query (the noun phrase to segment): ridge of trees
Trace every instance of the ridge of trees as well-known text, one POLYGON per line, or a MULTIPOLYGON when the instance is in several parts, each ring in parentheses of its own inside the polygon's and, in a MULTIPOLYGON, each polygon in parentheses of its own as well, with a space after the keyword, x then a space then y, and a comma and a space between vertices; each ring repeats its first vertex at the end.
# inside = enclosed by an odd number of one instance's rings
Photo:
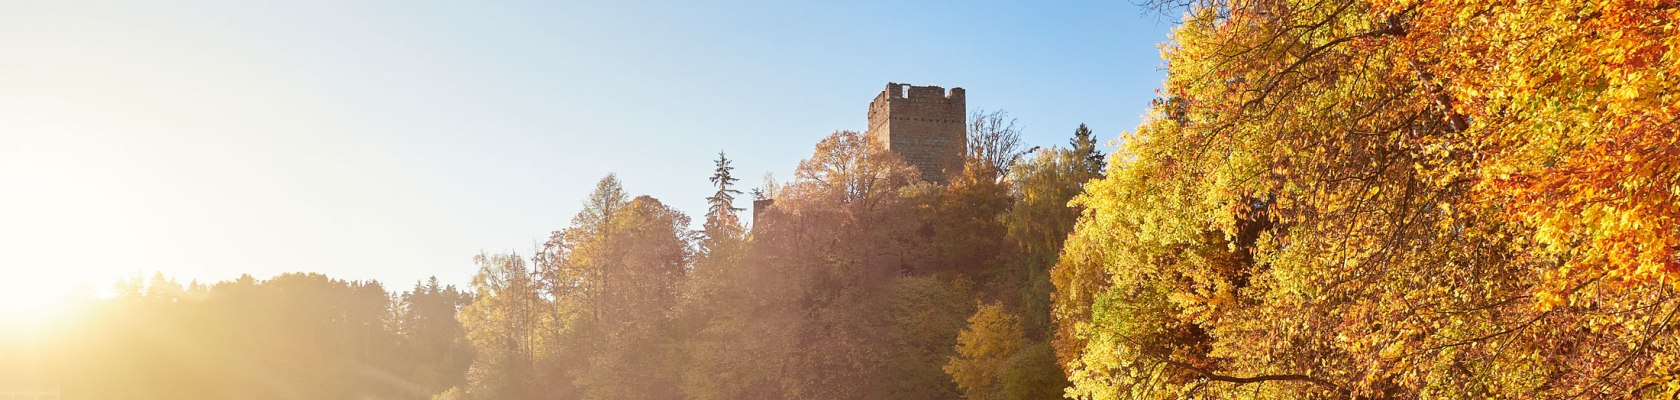
POLYGON ((1656 398, 1679 394, 1680 232, 1680 7, 1671 1, 1194 0, 1153 5, 1186 14, 1164 51, 1169 78, 1144 122, 1104 156, 1087 126, 1078 126, 1066 147, 1021 149, 1020 128, 1002 112, 974 113, 963 170, 946 183, 923 182, 912 166, 851 130, 825 136, 784 185, 767 176, 751 197, 775 202, 746 222, 731 161, 720 151, 700 231, 690 230, 690 218, 654 198, 627 194, 614 174, 602 178, 575 217, 530 253, 480 254, 470 287, 458 289, 431 279, 394 295, 377 282, 341 281, 310 273, 185 286, 161 276, 125 281, 54 349, 15 351, 65 378, 66 396, 102 398, 761 399, 1480 398, 1656 398))
POLYGON ((400 293, 388 293, 379 283, 335 280, 318 274, 287 274, 260 281, 248 276, 212 285, 180 285, 162 276, 124 282, 80 331, 89 336, 53 370, 66 371, 65 394, 86 397, 167 398, 711 399, 764 398, 1037 398, 1060 393, 1066 383, 1049 344, 1049 268, 1077 213, 1066 204, 1098 170, 1094 147, 1019 150, 1019 130, 1005 125, 976 134, 964 169, 949 185, 924 182, 912 166, 852 131, 836 132, 821 141, 785 186, 769 179, 760 194, 777 200, 747 227, 734 198, 740 194, 731 161, 720 152, 710 180, 715 187, 699 231, 691 231, 689 217, 648 196, 632 197, 613 174, 600 179, 568 226, 554 232, 530 253, 479 254, 470 287, 458 289, 431 279, 400 293))

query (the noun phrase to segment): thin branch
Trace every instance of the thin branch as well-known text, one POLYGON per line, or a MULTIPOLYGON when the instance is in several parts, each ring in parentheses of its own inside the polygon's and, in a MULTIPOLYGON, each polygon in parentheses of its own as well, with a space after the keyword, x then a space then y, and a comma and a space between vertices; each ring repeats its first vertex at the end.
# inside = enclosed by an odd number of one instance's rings
POLYGON ((1295 381, 1312 383, 1339 393, 1345 392, 1341 387, 1327 380, 1303 374, 1279 374, 1259 375, 1248 377, 1241 377, 1219 374, 1181 362, 1163 358, 1162 361, 1166 364, 1193 372, 1209 380, 1239 384, 1260 383, 1274 381, 1295 381))

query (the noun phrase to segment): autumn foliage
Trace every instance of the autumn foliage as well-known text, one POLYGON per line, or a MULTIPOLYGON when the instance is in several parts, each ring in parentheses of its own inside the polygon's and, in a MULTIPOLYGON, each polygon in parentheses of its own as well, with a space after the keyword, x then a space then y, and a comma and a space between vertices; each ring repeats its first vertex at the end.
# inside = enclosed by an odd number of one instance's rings
POLYGON ((1655 1, 1523 2, 1433 1, 1198 1, 1163 51, 1170 76, 1150 118, 1124 141, 1105 179, 1088 186, 1076 203, 1087 208, 1057 270, 1058 349, 1079 398, 1177 397, 1308 398, 1377 397, 1642 397, 1676 389, 1675 280, 1680 277, 1680 135, 1676 134, 1680 56, 1676 3, 1655 1))
POLYGON ((1680 64, 1680 4, 1672 0, 1504 1, 1416 0, 1192 0, 1158 7, 1185 17, 1161 52, 1169 75, 1145 120, 1105 158, 1091 130, 1081 124, 1067 146, 1021 151, 1018 127, 1002 113, 976 113, 963 169, 936 183, 862 133, 840 130, 820 139, 786 186, 768 182, 749 224, 729 159, 719 153, 702 222, 651 197, 631 195, 612 174, 600 180, 575 217, 528 253, 479 254, 470 287, 459 290, 432 280, 400 293, 311 273, 183 286, 164 277, 124 282, 113 299, 92 302, 89 318, 50 347, 0 342, 1 349, 66 377, 67 396, 107 398, 718 399, 1014 399, 1673 398, 1680 391, 1680 64))

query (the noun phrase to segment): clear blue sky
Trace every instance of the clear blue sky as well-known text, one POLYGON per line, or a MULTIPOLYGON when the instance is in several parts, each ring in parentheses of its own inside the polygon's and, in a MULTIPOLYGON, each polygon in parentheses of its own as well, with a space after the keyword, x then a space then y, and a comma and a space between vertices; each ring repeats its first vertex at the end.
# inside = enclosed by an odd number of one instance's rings
POLYGON ((1109 140, 1136 125, 1163 77, 1157 47, 1175 20, 1142 11, 1127 2, 784 2, 611 2, 85 1, 0 1, 0 229, 0 279, 18 287, 106 284, 120 275, 159 271, 184 280, 219 281, 247 273, 263 278, 285 271, 314 271, 349 279, 377 279, 398 290, 432 274, 454 284, 467 282, 475 253, 517 250, 525 255, 547 232, 565 227, 596 179, 616 171, 631 193, 652 195, 692 215, 702 213, 715 153, 726 150, 750 187, 768 170, 784 180, 817 140, 836 129, 862 130, 869 101, 888 81, 965 87, 971 108, 1006 109, 1024 124, 1028 145, 1061 145, 1081 121, 1109 140))

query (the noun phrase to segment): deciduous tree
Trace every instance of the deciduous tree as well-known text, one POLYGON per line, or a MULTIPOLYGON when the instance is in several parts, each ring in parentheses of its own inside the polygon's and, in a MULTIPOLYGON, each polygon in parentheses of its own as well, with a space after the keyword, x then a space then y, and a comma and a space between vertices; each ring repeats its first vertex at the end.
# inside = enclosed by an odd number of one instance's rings
POLYGON ((1675 8, 1658 3, 1609 1, 1539 3, 1378 1, 1276 2, 1196 1, 1165 52, 1170 77, 1150 119, 1129 136, 1104 180, 1089 186, 1077 203, 1087 209, 1057 268, 1058 351, 1080 397, 1395 397, 1638 396, 1672 377, 1674 287, 1663 282, 1672 276, 1675 201, 1673 80, 1646 79, 1672 73, 1673 63, 1659 63, 1673 39, 1675 8))

